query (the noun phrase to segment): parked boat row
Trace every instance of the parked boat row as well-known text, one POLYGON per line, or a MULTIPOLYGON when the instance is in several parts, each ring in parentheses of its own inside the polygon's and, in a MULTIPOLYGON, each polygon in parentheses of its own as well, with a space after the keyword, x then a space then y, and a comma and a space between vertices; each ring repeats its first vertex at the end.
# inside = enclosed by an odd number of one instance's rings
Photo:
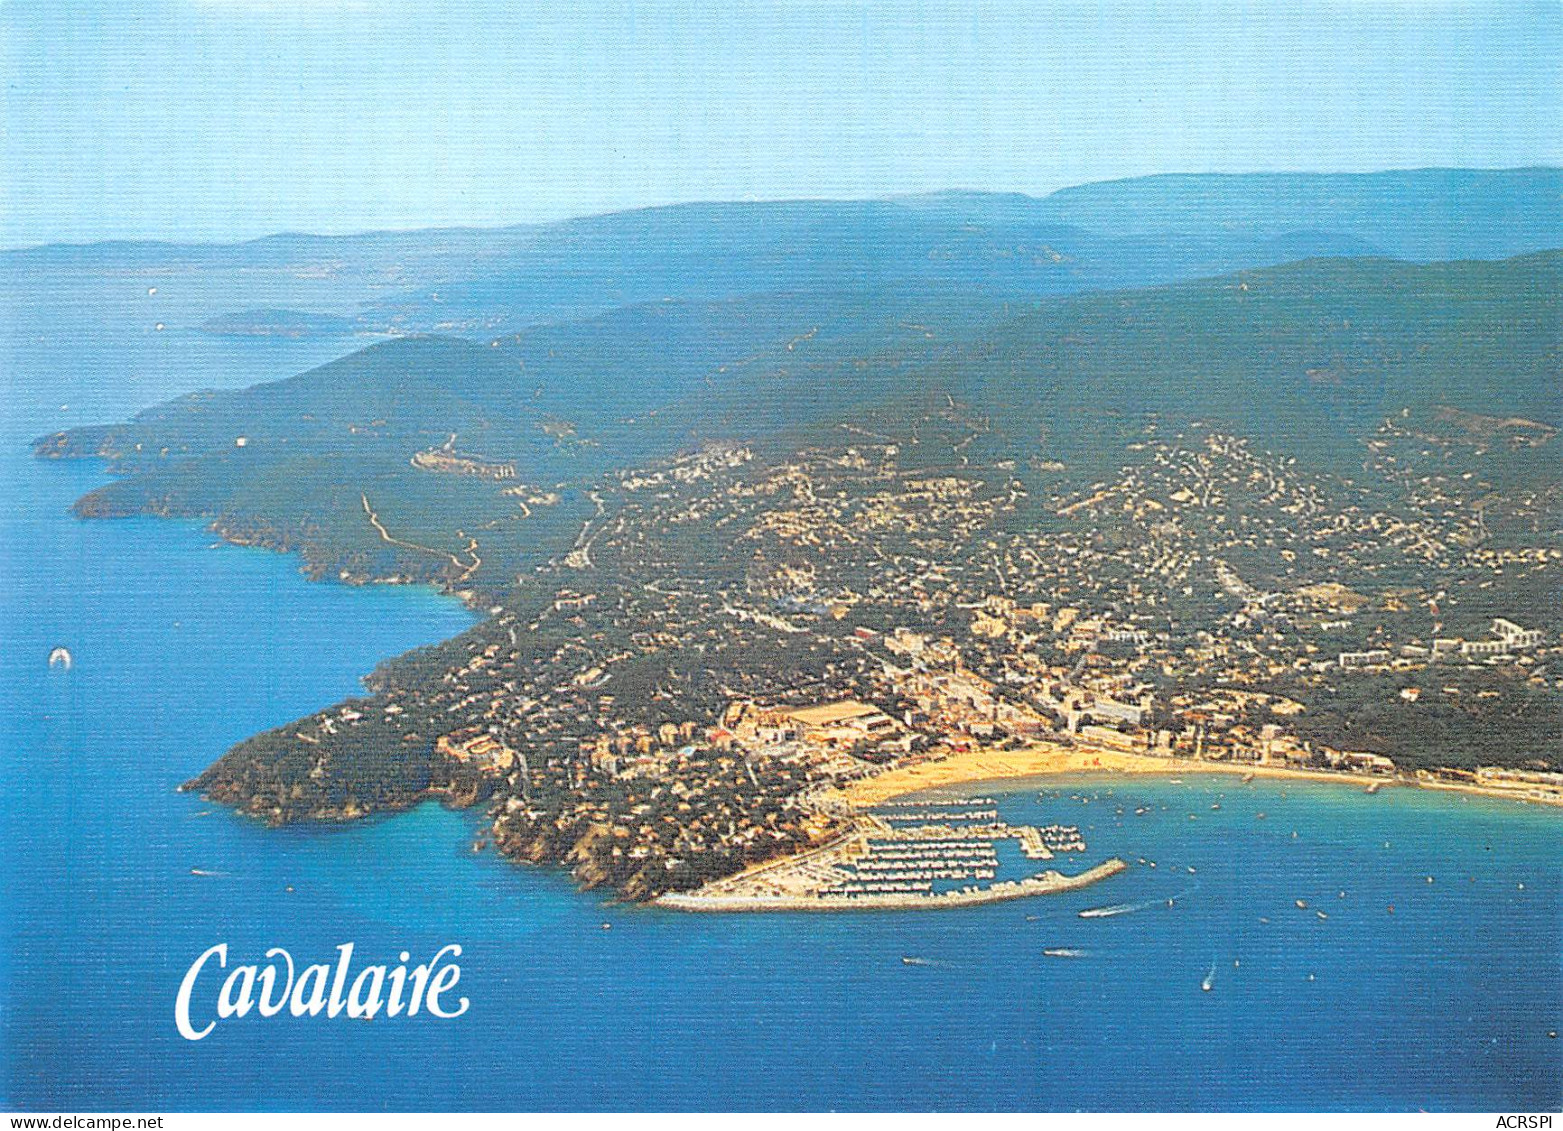
POLYGON ((974 878, 995 879, 996 869, 989 867, 884 868, 860 866, 850 874, 857 879, 874 880, 883 879, 938 880, 958 880, 974 878))
POLYGON ((892 868, 912 868, 943 864, 967 866, 982 864, 995 865, 998 858, 997 853, 990 847, 985 850, 958 850, 933 853, 884 853, 868 852, 850 861, 860 867, 869 865, 892 868))
POLYGON ((1041 841, 1051 851, 1085 851, 1086 845, 1083 835, 1078 827, 1055 824, 1042 827, 1038 829, 1041 841))
POLYGON ((1000 818, 997 808, 985 808, 964 810, 958 809, 879 813, 874 814, 886 821, 918 821, 922 822, 975 821, 995 822, 1000 818))

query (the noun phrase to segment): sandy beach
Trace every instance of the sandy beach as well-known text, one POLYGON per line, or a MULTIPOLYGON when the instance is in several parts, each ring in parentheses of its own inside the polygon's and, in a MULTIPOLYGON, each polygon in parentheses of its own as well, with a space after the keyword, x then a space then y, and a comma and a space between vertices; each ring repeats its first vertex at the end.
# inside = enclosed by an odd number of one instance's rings
POLYGON ((1212 773, 1323 782, 1363 787, 1419 786, 1468 793, 1506 800, 1563 806, 1563 797, 1553 799, 1524 795, 1517 790, 1456 783, 1430 783, 1399 777, 1243 763, 1229 763, 1166 757, 1044 742, 1015 750, 979 749, 953 754, 941 760, 900 767, 852 783, 833 795, 856 809, 867 809, 899 796, 940 787, 987 781, 1086 772, 1173 775, 1212 773))
POLYGON ((795 855, 768 861, 694 891, 664 895, 655 901, 663 907, 688 911, 845 910, 932 908, 970 905, 1079 888, 1119 873, 1125 866, 1115 858, 1071 877, 1051 870, 1024 879, 932 895, 882 895, 851 897, 820 892, 821 878, 851 839, 864 837, 863 823, 874 821, 868 811, 895 798, 943 787, 1078 773, 1177 776, 1217 774, 1327 783, 1368 791, 1393 786, 1435 788, 1515 801, 1563 806, 1563 797, 1529 795, 1512 788, 1271 765, 1193 760, 1046 742, 1011 750, 983 748, 951 754, 941 759, 896 767, 829 792, 823 799, 856 814, 857 832, 795 855))

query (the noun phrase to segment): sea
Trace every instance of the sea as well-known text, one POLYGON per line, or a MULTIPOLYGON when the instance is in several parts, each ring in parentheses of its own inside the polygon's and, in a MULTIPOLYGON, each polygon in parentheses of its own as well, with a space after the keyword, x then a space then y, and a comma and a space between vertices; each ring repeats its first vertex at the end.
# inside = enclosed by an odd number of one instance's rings
POLYGON ((106 478, 101 465, 33 461, 27 441, 66 425, 119 419, 179 392, 278 379, 365 345, 356 338, 224 338, 195 329, 208 316, 267 304, 346 310, 331 280, 204 272, 0 272, 0 1106, 20 1110, 548 1109, 1559 1110, 1563 1086, 1563 812, 1466 795, 1220 776, 1046 779, 972 785, 1012 822, 1078 824, 1089 846, 1066 869, 1119 855, 1129 871, 1083 891, 959 910, 718 916, 615 905, 555 870, 516 866, 473 846, 481 816, 433 805, 345 826, 268 829, 176 788, 241 738, 350 696, 378 660, 461 631, 474 614, 430 589, 309 583, 292 557, 220 544, 198 522, 74 519, 70 502, 106 478), (282 946, 300 963, 329 962, 350 941, 360 962, 426 959, 446 943, 461 945, 460 1018, 232 1018, 195 1043, 175 1031, 175 993, 192 960, 221 941, 240 962, 282 946), (75 657, 69 671, 46 664, 56 645, 75 657))

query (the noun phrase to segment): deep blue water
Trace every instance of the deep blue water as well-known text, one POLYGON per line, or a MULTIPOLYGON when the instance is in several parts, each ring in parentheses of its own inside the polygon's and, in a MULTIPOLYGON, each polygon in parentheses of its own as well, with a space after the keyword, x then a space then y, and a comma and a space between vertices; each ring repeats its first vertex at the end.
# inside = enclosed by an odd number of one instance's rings
POLYGON ((103 475, 91 465, 34 463, 24 441, 61 424, 118 417, 179 390, 279 377, 352 348, 353 342, 219 341, 183 329, 203 315, 249 306, 188 279, 160 279, 155 310, 141 278, 46 282, 5 291, 0 336, 6 403, 0 418, 0 731, 5 783, 0 800, 0 1107, 56 1109, 347 1108, 1178 1108, 1557 1109, 1562 1102, 1563 954, 1563 815, 1468 797, 1210 778, 1046 781, 982 787, 1009 819, 1081 823, 1094 861, 1113 853, 1146 864, 1085 892, 946 913, 705 917, 605 905, 552 872, 518 868, 468 849, 477 817, 434 807, 346 828, 267 830, 173 789, 241 737, 347 696, 378 659, 460 630, 469 614, 429 591, 308 584, 284 556, 219 546, 196 525, 148 520, 78 523, 65 508, 103 475), (243 1019, 192 1045, 175 1034, 172 1002, 191 959, 219 940, 247 959, 281 945, 301 961, 327 961, 344 940, 376 962, 460 942, 468 1015, 456 1020, 243 1019), (65 643, 77 659, 69 674, 45 668, 49 647, 65 643), (1107 904, 1138 908, 1115 917, 1079 919, 1078 910, 1107 904))

